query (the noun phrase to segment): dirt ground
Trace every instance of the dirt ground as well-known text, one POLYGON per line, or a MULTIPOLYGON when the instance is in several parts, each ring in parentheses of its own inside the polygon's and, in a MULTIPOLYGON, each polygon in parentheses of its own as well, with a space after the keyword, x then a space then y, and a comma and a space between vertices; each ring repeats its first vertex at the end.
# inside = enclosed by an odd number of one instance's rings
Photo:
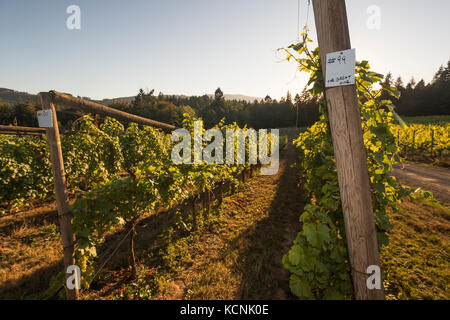
POLYGON ((421 164, 409 162, 403 162, 402 164, 396 165, 393 174, 399 182, 410 187, 421 188, 428 191, 431 191, 436 199, 446 204, 450 204, 450 169, 441 167, 433 167, 421 164))

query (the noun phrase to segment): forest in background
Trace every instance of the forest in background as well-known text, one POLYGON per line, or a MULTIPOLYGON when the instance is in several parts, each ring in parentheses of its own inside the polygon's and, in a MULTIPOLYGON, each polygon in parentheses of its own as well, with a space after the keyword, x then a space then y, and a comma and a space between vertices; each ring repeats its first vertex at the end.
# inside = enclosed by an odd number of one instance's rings
MULTIPOLYGON (((141 89, 132 102, 118 99, 113 99, 109 106, 117 109, 148 118, 180 126, 183 118, 184 113, 203 118, 205 127, 210 127, 219 122, 222 118, 226 118, 226 123, 236 122, 239 126, 247 125, 256 129, 263 128, 302 127, 311 125, 319 119, 319 101, 308 93, 306 89, 293 97, 289 92, 280 101, 267 96, 262 100, 256 100, 252 102, 241 100, 226 100, 222 91, 219 87, 212 98, 207 95, 190 97, 173 95, 154 94, 154 90, 146 92, 141 89)), ((400 99, 392 99, 397 111, 400 115, 407 116, 450 115, 450 60, 446 67, 441 66, 430 83, 426 84, 424 80, 417 82, 413 78, 405 85, 401 77, 394 79, 391 73, 387 74, 383 80, 386 85, 397 88, 401 93, 400 99)), ((13 104, 0 100, 0 124, 7 125, 12 124, 22 126, 37 127, 36 111, 40 109, 40 101, 36 98, 23 101, 23 97, 19 97, 17 103, 13 104)), ((71 124, 81 115, 74 111, 59 110, 58 118, 63 129, 70 129, 71 124)))

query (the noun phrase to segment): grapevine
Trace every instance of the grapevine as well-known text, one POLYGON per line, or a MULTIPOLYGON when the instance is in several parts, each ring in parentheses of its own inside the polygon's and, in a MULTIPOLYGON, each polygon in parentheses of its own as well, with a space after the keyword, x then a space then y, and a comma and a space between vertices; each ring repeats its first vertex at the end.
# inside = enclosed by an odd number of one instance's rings
MULTIPOLYGON (((137 219, 153 213, 160 209, 168 209, 188 198, 194 192, 209 192, 219 183, 237 183, 236 175, 244 168, 248 167, 248 163, 242 165, 190 164, 174 165, 170 158, 171 142, 165 134, 155 129, 149 128, 139 129, 137 125, 132 124, 122 133, 123 128, 117 123, 110 121, 98 130, 104 129, 101 135, 109 135, 108 142, 114 135, 118 137, 122 153, 118 158, 123 159, 122 167, 129 174, 125 177, 116 175, 107 182, 86 192, 73 205, 74 216, 72 222, 76 241, 75 252, 77 263, 82 273, 82 280, 84 288, 88 287, 97 269, 96 262, 97 253, 96 249, 104 242, 107 232, 120 225, 134 226, 137 219)), ((192 131, 194 122, 198 119, 188 117, 182 122, 185 128, 192 131)), ((215 127, 224 132, 228 129, 237 129, 237 124, 225 125, 221 122, 215 127)), ((132 270, 136 268, 131 264, 132 270)))
MULTIPOLYGON (((352 298, 351 270, 349 262, 336 166, 328 118, 326 101, 323 97, 324 84, 318 47, 311 52, 308 47, 309 40, 306 29, 302 34, 303 40, 284 49, 288 60, 295 59, 300 65, 299 69, 310 74, 308 85, 311 94, 320 98, 321 119, 294 141, 299 153, 298 167, 303 180, 303 188, 308 202, 300 216, 301 228, 290 251, 283 258, 283 264, 291 272, 290 285, 291 291, 301 299, 345 299, 352 298)), ((376 84, 381 85, 382 75, 371 71, 368 61, 357 62, 355 73, 357 89, 372 197, 374 215, 379 246, 388 243, 386 232, 392 228, 386 213, 387 208, 391 207, 395 210, 402 197, 407 191, 397 184, 395 178, 389 175, 393 164, 398 161, 398 150, 392 126, 397 121, 401 122, 390 100, 381 100, 381 92, 386 91, 393 96, 398 97, 400 93, 394 88, 381 86, 379 90, 374 89, 376 84)))
POLYGON ((418 152, 422 154, 433 153, 432 156, 438 157, 443 156, 449 156, 450 142, 449 134, 450 130, 450 124, 446 123, 441 124, 412 124, 407 127, 403 127, 396 125, 392 127, 394 131, 402 154, 407 154, 413 152, 418 152))

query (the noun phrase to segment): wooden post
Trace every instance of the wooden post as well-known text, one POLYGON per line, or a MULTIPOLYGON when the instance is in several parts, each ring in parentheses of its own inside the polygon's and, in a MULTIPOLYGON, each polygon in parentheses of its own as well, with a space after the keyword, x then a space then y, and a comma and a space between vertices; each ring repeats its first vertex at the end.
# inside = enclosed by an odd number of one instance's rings
MULTIPOLYGON (((355 85, 326 88, 325 92, 337 169, 349 256, 352 269, 352 274, 355 298, 359 300, 368 299, 384 299, 384 289, 368 289, 366 283, 369 276, 366 272, 369 265, 381 266, 379 256, 369 179, 357 95, 355 85)), ((345 0, 313 0, 314 13, 324 78, 325 80, 326 54, 351 48, 346 9, 345 0)))
POLYGON ((433 152, 434 136, 434 129, 432 129, 431 136, 431 148, 430 153, 431 151, 431 157, 433 157, 433 152))
POLYGON ((223 200, 223 184, 222 180, 219 184, 218 189, 219 194, 218 201, 218 205, 220 206, 222 204, 223 200))
POLYGON ((234 194, 236 190, 236 186, 234 182, 230 182, 230 194, 232 195, 234 194))
POLYGON ((196 231, 197 229, 197 219, 196 204, 196 200, 197 196, 195 194, 192 199, 192 209, 193 225, 193 230, 196 231))
POLYGON ((207 214, 209 215, 211 211, 211 192, 208 188, 206 191, 206 200, 207 210, 207 214))
POLYGON ((413 130, 412 145, 412 151, 414 151, 415 141, 415 136, 416 130, 413 130))
POLYGON ((0 125, 0 131, 12 132, 25 133, 30 133, 41 134, 46 132, 46 129, 44 128, 28 127, 14 126, 0 125))
POLYGON ((52 101, 58 105, 62 105, 84 111, 84 112, 96 114, 113 117, 119 120, 130 122, 134 122, 143 125, 151 126, 163 129, 169 131, 176 129, 176 127, 172 125, 160 122, 131 114, 112 108, 90 101, 79 98, 76 98, 70 95, 57 92, 58 91, 50 91, 52 101))
POLYGON ((132 279, 136 279, 137 275, 136 261, 134 247, 136 233, 135 228, 137 220, 137 218, 134 218, 129 224, 129 228, 131 229, 129 237, 129 265, 131 268, 131 277, 132 279))
MULTIPOLYGON (((58 127, 57 116, 53 102, 49 93, 40 93, 43 109, 51 110, 53 121, 53 127, 45 129, 50 152, 50 157, 52 168, 55 191, 58 215, 62 240, 64 256, 64 272, 66 279, 71 275, 66 273, 67 268, 72 265, 75 265, 74 252, 74 245, 71 221, 71 215, 68 200, 67 190, 63 159, 59 131, 58 127)), ((70 290, 66 287, 67 299, 71 300, 78 299, 79 295, 78 289, 70 290)))

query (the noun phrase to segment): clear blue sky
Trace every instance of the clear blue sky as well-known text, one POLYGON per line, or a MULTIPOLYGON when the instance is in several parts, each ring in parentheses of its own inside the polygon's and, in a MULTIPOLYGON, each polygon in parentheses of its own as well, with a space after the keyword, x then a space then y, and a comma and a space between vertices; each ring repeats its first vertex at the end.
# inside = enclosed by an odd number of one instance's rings
MULTIPOLYGON (((297 73, 295 63, 280 62, 276 49, 294 42, 297 35, 297 0, 94 0, 0 0, 0 86, 33 93, 53 89, 98 99, 103 98, 135 95, 139 88, 155 89, 157 93, 197 95, 214 92, 217 87, 230 94, 238 93, 263 97, 267 94, 278 99, 289 90, 294 94, 301 91, 307 78, 297 73), (67 30, 66 25, 66 9, 71 3, 81 7, 81 30, 67 30)), ((439 66, 450 60, 449 20, 450 0, 421 1, 413 0, 346 0, 352 45, 357 51, 357 60, 368 59, 375 70, 382 73, 392 71, 394 76, 401 75, 405 81, 414 76, 416 80, 424 78, 428 83, 439 66), (381 30, 370 30, 365 26, 369 15, 365 12, 370 5, 378 5, 381 10, 381 30)), ((300 0, 300 25, 305 24, 307 0, 300 0)), ((310 21, 312 37, 316 39, 312 7, 310 21)))

